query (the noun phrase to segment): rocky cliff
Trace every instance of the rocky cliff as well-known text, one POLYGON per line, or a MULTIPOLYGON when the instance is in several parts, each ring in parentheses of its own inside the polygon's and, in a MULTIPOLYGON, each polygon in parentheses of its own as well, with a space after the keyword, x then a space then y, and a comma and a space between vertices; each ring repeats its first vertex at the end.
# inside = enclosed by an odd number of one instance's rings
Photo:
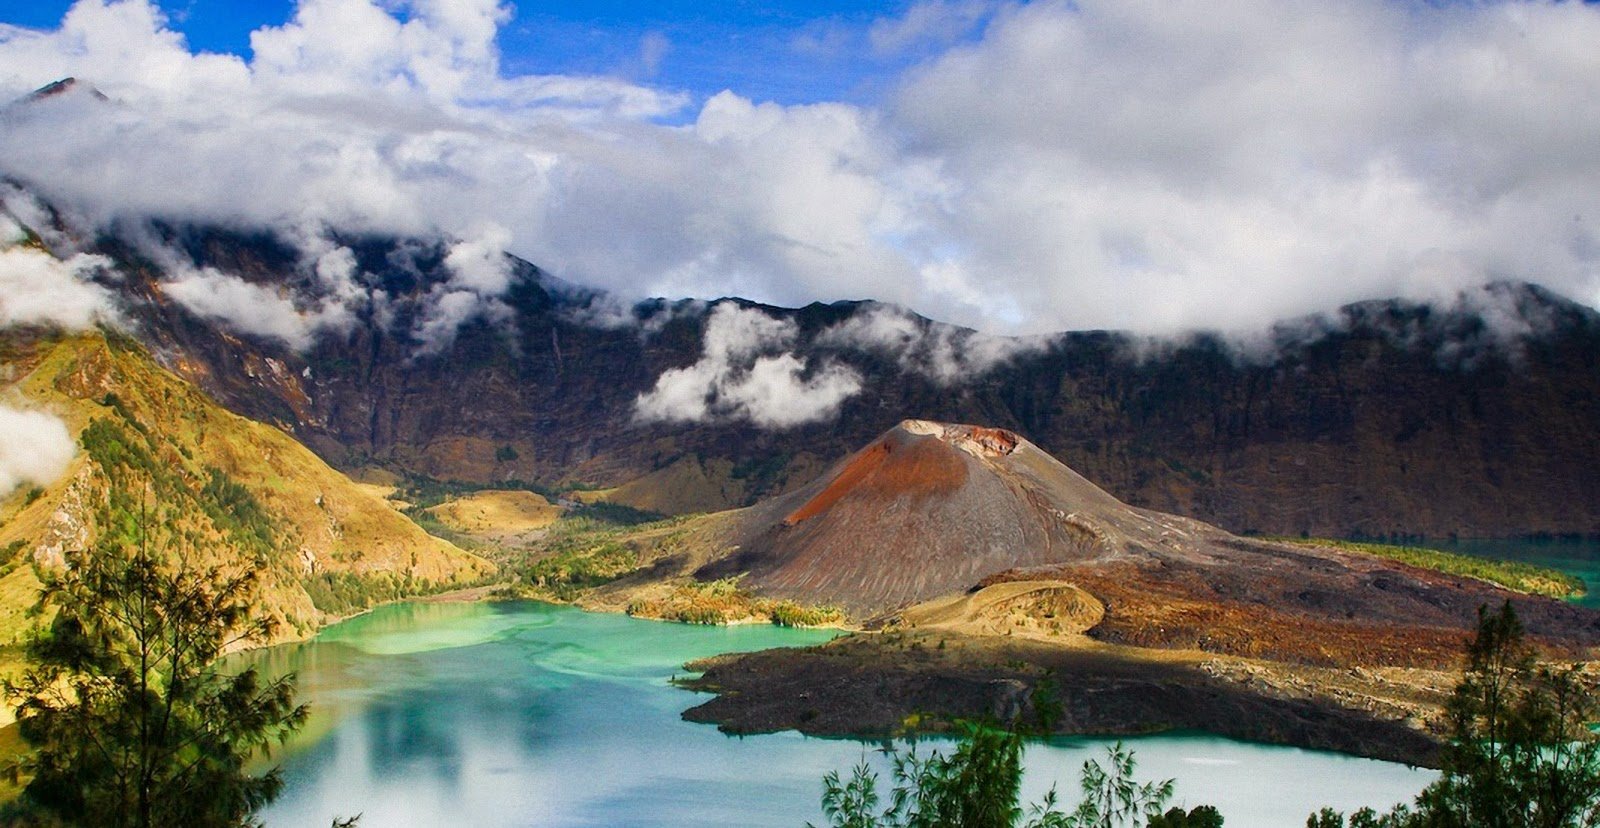
POLYGON ((214 228, 155 226, 138 245, 117 234, 81 238, 82 244, 119 262, 121 292, 144 340, 175 370, 242 414, 279 425, 341 469, 383 466, 394 471, 483 482, 514 479, 616 486, 622 502, 659 511, 702 511, 745 505, 796 486, 905 417, 992 424, 1020 433, 1131 504, 1195 517, 1237 532, 1328 535, 1504 536, 1531 533, 1600 533, 1600 315, 1526 283, 1492 285, 1466 301, 1426 304, 1387 299, 1346 307, 1323 318, 1284 323, 1249 348, 1207 335, 1157 342, 1117 333, 1083 332, 1025 341, 988 338, 866 301, 776 309, 728 299, 715 304, 655 301, 631 307, 561 283, 526 262, 506 260, 506 288, 442 342, 423 341, 432 302, 456 289, 446 243, 340 236, 363 296, 343 323, 295 345, 204 313, 173 297, 170 260, 158 264, 145 253, 152 233, 185 269, 214 271, 281 297, 313 295, 318 283, 302 249, 269 234, 214 228), (725 306, 755 313, 783 330, 777 342, 794 387, 824 389, 825 373, 844 374, 855 389, 814 419, 771 422, 712 405, 693 420, 639 417, 639 403, 673 370, 684 376, 715 367, 708 332, 725 306))

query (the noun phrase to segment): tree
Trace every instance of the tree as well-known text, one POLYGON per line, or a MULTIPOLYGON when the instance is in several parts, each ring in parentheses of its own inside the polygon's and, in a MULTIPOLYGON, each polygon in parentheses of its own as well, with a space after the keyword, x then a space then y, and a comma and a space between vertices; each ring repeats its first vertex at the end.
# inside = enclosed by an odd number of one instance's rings
POLYGON ((1163 814, 1150 819, 1146 828, 1222 828, 1224 819, 1214 806, 1200 805, 1186 812, 1176 806, 1163 814))
POLYGON ((295 731, 304 721, 307 707, 293 703, 293 676, 266 681, 253 669, 219 670, 217 658, 237 643, 266 638, 271 622, 251 617, 257 570, 191 566, 200 532, 170 513, 151 521, 142 503, 135 514, 126 495, 113 494, 101 517, 101 540, 90 554, 75 554, 63 570, 44 574, 39 611, 53 616, 27 646, 32 666, 20 680, 6 683, 7 696, 15 703, 21 734, 35 749, 12 768, 13 778, 30 777, 19 805, 33 818, 103 826, 232 826, 250 824, 250 815, 275 796, 282 784, 276 768, 259 776, 246 773, 246 763, 295 731), (159 545, 150 526, 161 526, 159 545))
POLYGON ((962 741, 950 756, 935 750, 924 757, 914 746, 907 750, 885 749, 892 759, 894 785, 884 811, 878 812, 877 776, 864 761, 855 767, 849 782, 842 782, 836 770, 823 778, 822 806, 830 828, 932 828, 956 824, 973 828, 1011 828, 1022 814, 1017 804, 1021 772, 1021 737, 1013 732, 975 724, 964 724, 962 741))
POLYGON ((1107 749, 1108 769, 1091 760, 1085 762, 1080 779, 1083 797, 1076 812, 1072 828, 1116 828, 1127 825, 1134 825, 1161 817, 1161 808, 1171 797, 1175 781, 1171 779, 1160 782, 1138 783, 1134 778, 1136 760, 1133 752, 1119 742, 1107 749))
MULTIPOLYGON (((1442 776, 1422 791, 1411 808, 1401 805, 1383 816, 1366 809, 1351 816, 1348 828, 1571 828, 1600 825, 1600 743, 1587 727, 1600 711, 1577 669, 1540 665, 1509 600, 1497 611, 1480 608, 1476 635, 1468 647, 1466 669, 1446 709, 1452 736, 1442 755, 1442 776)), ((1346 828, 1343 816, 1326 808, 1308 819, 1308 828, 1346 828)))
MULTIPOLYGON (((966 724, 960 745, 948 756, 936 751, 924 757, 914 749, 885 748, 892 758, 894 784, 887 807, 878 812, 877 776, 864 761, 856 766, 848 783, 835 771, 824 776, 822 806, 830 828, 929 828, 958 825, 967 828, 1012 828, 1025 818, 1018 804, 1023 736, 1016 731, 966 724)), ((1146 824, 1186 828, 1220 828, 1223 820, 1213 807, 1201 806, 1186 814, 1177 808, 1165 816, 1160 810, 1172 796, 1173 780, 1140 784, 1134 778, 1136 763, 1133 752, 1118 743, 1108 748, 1106 767, 1092 759, 1085 762, 1079 779, 1084 798, 1071 814, 1057 809, 1057 792, 1052 788, 1040 802, 1028 807, 1024 828, 1135 828, 1146 824), (1184 822, 1158 822, 1175 814, 1184 822)))

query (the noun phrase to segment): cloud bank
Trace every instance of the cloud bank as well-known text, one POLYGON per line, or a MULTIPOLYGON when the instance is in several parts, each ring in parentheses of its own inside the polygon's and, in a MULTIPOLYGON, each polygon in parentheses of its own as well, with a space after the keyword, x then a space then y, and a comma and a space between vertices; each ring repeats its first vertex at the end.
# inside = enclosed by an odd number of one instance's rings
POLYGON ((1050 345, 1053 338, 1045 336, 1023 337, 1003 337, 990 335, 969 329, 929 322, 904 308, 881 305, 854 314, 846 320, 824 330, 816 339, 819 345, 879 352, 894 358, 902 370, 918 373, 946 386, 978 377, 1014 357, 1044 349, 1050 345))
POLYGON ((789 352, 796 342, 799 330, 793 321, 771 317, 759 311, 728 302, 715 305, 707 317, 701 358, 691 366, 663 371, 653 388, 635 401, 635 418, 642 422, 714 422, 747 421, 760 427, 781 429, 833 418, 844 401, 862 390, 861 376, 847 366, 826 362, 815 366, 789 352))
POLYGON ((23 224, 5 210, 0 210, 0 328, 16 325, 48 325, 70 330, 82 330, 101 322, 113 323, 118 319, 111 294, 92 279, 111 265, 103 256, 76 254, 62 260, 27 242, 28 233, 23 224))
MULTIPOLYGON (((741 296, 779 304, 870 297, 996 334, 1113 327, 1158 334, 1193 328, 1246 329, 1368 297, 1438 298, 1493 279, 1529 279, 1590 304, 1600 303, 1600 147, 1600 5, 1543 1, 1437 5, 1351 0, 1292 4, 1262 0, 1193 8, 1145 0, 1012 3, 925 2, 863 34, 882 51, 945 42, 872 105, 757 103, 732 90, 703 99, 612 78, 504 72, 494 40, 513 12, 494 0, 302 0, 292 20, 252 35, 253 57, 192 53, 146 0, 81 0, 54 31, 0 27, 0 94, 14 98, 60 77, 79 76, 110 99, 73 90, 0 113, 0 168, 92 220, 152 216, 493 240, 569 281, 633 296, 741 296)), ((494 313, 493 274, 477 274, 447 288, 416 334, 444 342, 465 317, 494 313)), ((199 281, 186 289, 197 303, 262 299, 221 280, 199 281)), ((260 328, 295 342, 292 319, 269 313, 260 328)))
POLYGON ((24 483, 42 486, 49 484, 62 475, 75 452, 75 444, 63 421, 52 415, 38 411, 20 410, 0 405, 0 499, 8 496, 24 483))

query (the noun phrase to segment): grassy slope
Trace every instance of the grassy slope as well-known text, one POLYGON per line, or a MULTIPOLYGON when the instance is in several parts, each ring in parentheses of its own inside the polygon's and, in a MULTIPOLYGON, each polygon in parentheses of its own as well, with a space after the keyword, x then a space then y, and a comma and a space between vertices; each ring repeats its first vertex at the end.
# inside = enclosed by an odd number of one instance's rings
POLYGON ((499 537, 529 532, 549 527, 561 516, 562 510, 537 493, 517 490, 482 490, 458 497, 429 508, 428 512, 454 531, 475 535, 499 537))
POLYGON ((1585 586, 1581 579, 1560 571, 1521 562, 1499 560, 1446 552, 1426 548, 1326 539, 1272 538, 1277 541, 1296 545, 1329 547, 1371 555, 1417 567, 1484 581, 1518 592, 1565 599, 1580 597, 1585 594, 1585 586))
MULTIPOLYGON (((492 573, 492 565, 426 533, 370 492, 362 489, 282 432, 227 412, 195 388, 157 365, 137 344, 113 335, 90 334, 20 343, 13 336, 4 351, 10 369, 0 400, 47 410, 61 417, 79 440, 89 426, 135 447, 152 461, 149 469, 122 469, 136 477, 163 476, 186 508, 215 517, 210 535, 219 554, 246 556, 252 530, 271 539, 266 552, 264 610, 283 618, 285 635, 305 634, 331 618, 404 593, 430 591, 478 580, 492 573)), ((121 475, 111 473, 82 449, 65 474, 28 503, 28 493, 20 490, 0 505, 0 549, 21 540, 23 561, 0 579, 0 645, 15 644, 27 629, 23 614, 38 586, 28 558, 49 557, 52 547, 68 555, 92 543, 94 506, 121 475)))

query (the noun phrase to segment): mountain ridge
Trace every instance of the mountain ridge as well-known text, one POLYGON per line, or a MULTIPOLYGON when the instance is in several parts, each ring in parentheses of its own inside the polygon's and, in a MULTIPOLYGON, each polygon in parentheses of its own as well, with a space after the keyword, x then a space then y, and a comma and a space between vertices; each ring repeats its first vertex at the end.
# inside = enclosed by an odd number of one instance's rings
MULTIPOLYGON (((193 311, 164 287, 170 269, 139 255, 137 246, 110 233, 90 245, 119 264, 139 334, 167 364, 234 410, 279 426, 348 472, 374 466, 405 474, 489 484, 508 479, 615 487, 618 502, 659 512, 709 511, 747 505, 792 488, 904 417, 993 424, 1025 435, 1135 505, 1185 514, 1240 532, 1334 536, 1600 534, 1600 383, 1600 314, 1534 286, 1501 282, 1478 294, 1493 308, 1376 300, 1278 326, 1254 355, 1213 334, 1156 342, 1114 332, 1076 332, 1028 343, 984 337, 867 301, 786 309, 733 300, 716 303, 656 300, 629 306, 597 292, 569 288, 525 261, 507 259, 507 288, 492 299, 492 317, 468 317, 438 351, 420 352, 417 336, 431 297, 453 284, 445 243, 341 236, 368 295, 345 328, 320 334, 303 351, 193 311), (706 351, 719 307, 758 315, 782 335, 772 357, 794 359, 796 385, 835 370, 860 388, 820 420, 771 429, 712 408, 707 421, 641 420, 636 406, 668 377, 720 367, 706 351), (877 339, 845 341, 850 330, 877 339)), ((211 268, 289 297, 316 285, 294 244, 263 231, 166 225, 163 243, 193 269, 211 268)), ((718 381, 746 382, 750 368, 734 365, 718 381)))

